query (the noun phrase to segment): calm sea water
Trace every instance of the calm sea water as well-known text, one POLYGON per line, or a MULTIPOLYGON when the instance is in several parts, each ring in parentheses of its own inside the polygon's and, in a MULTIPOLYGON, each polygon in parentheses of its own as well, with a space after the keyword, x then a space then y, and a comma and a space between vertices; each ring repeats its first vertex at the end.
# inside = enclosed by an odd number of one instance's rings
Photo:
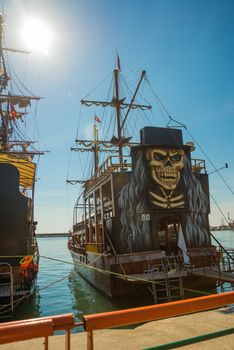
MULTIPOLYGON (((37 291, 35 295, 17 307, 14 313, 13 319, 21 319, 53 315, 73 312, 77 321, 82 319, 83 314, 87 314, 115 310, 123 308, 133 307, 139 305, 139 300, 132 299, 121 301, 114 301, 104 295, 93 287, 74 272, 74 268, 72 264, 67 264, 72 262, 67 246, 67 238, 39 238, 38 242, 41 256, 50 257, 68 262, 69 263, 60 262, 51 260, 41 257, 37 285, 37 291), (52 284, 60 279, 64 279, 56 284, 52 284)), ((217 231, 212 233, 226 248, 234 247, 234 231, 217 231)), ((144 300, 142 304, 153 304, 151 297, 149 300, 144 300)))

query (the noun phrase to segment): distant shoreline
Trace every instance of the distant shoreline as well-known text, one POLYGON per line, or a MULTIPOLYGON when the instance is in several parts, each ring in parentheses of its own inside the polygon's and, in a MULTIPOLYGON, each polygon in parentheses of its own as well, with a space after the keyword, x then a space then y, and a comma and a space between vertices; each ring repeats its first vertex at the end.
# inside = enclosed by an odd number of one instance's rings
POLYGON ((226 231, 233 230, 234 228, 234 226, 232 225, 228 226, 222 226, 210 227, 210 230, 213 231, 226 231))
POLYGON ((38 238, 49 238, 53 237, 51 238, 60 237, 68 237, 69 235, 69 233, 37 233, 36 236, 38 238))
MULTIPOLYGON (((64 237, 68 237, 69 235, 69 233, 37 233, 36 236, 38 238, 47 238, 64 237)), ((213 231, 220 231, 233 230, 233 228, 229 226, 225 226, 221 227, 210 227, 210 230, 213 231)))

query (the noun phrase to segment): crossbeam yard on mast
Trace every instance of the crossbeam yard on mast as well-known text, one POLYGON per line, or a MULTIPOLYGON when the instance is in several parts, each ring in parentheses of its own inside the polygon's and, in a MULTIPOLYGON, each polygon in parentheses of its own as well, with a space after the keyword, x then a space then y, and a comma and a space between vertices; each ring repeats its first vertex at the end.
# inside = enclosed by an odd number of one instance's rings
MULTIPOLYGON (((94 151, 93 147, 89 148, 73 147, 71 149, 72 151, 83 152, 92 152, 94 151)), ((113 150, 109 149, 108 150, 106 149, 102 149, 98 148, 98 151, 101 152, 114 153, 118 152, 118 149, 113 150)))
MULTIPOLYGON (((106 147, 113 147, 117 146, 110 141, 104 140, 95 140, 97 141, 92 140, 76 139, 75 141, 76 143, 86 147, 87 145, 87 147, 91 146, 92 143, 95 143, 100 145, 104 145, 106 147)), ((122 140, 123 144, 126 144, 126 146, 131 146, 140 144, 137 142, 132 142, 126 141, 126 142, 124 141, 130 138, 126 138, 122 137, 122 140)))
POLYGON ((73 185, 78 184, 85 184, 87 180, 66 180, 66 182, 73 185))
POLYGON ((116 137, 116 142, 114 145, 113 143, 109 141, 93 140, 80 140, 78 139, 74 141, 79 145, 76 147, 71 147, 71 151, 84 152, 93 152, 94 150, 93 146, 96 145, 98 146, 98 152, 117 153, 118 151, 117 147, 121 141, 122 147, 129 147, 137 145, 139 145, 139 143, 135 142, 129 142, 127 138, 123 138, 119 141, 116 137), (100 146, 102 146, 105 148, 100 148, 100 146))
POLYGON ((139 108, 142 110, 148 110, 152 109, 152 106, 148 105, 134 104, 128 103, 124 103, 125 98, 120 100, 115 100, 117 99, 113 98, 112 101, 108 102, 109 101, 90 100, 83 100, 83 98, 80 102, 85 105, 89 107, 93 105, 104 107, 106 107, 110 106, 115 108, 116 106, 120 106, 121 109, 129 108, 129 107, 133 109, 139 108))
POLYGON ((43 97, 35 96, 21 95, 5 94, 0 94, 0 101, 1 103, 14 101, 19 100, 39 100, 45 98, 43 97))

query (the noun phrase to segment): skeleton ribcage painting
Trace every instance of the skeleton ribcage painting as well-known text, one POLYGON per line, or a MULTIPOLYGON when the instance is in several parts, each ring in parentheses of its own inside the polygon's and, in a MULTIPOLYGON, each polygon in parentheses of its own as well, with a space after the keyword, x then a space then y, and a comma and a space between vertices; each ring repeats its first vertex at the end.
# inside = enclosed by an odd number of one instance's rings
POLYGON ((161 208, 167 209, 180 208, 184 208, 185 202, 183 193, 178 192, 177 187, 181 177, 181 171, 184 167, 185 155, 183 149, 171 149, 149 148, 146 152, 146 159, 148 163, 149 172, 154 189, 149 190, 149 198, 151 203, 161 208))

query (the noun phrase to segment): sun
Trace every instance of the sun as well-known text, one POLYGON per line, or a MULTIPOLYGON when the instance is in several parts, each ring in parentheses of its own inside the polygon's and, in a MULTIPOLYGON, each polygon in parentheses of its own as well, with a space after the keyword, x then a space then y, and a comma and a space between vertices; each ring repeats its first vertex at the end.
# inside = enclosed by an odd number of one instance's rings
POLYGON ((53 38, 52 32, 51 31, 49 27, 42 21, 38 19, 30 19, 25 22, 20 33, 23 41, 28 50, 45 54, 47 55, 49 52, 53 38))

